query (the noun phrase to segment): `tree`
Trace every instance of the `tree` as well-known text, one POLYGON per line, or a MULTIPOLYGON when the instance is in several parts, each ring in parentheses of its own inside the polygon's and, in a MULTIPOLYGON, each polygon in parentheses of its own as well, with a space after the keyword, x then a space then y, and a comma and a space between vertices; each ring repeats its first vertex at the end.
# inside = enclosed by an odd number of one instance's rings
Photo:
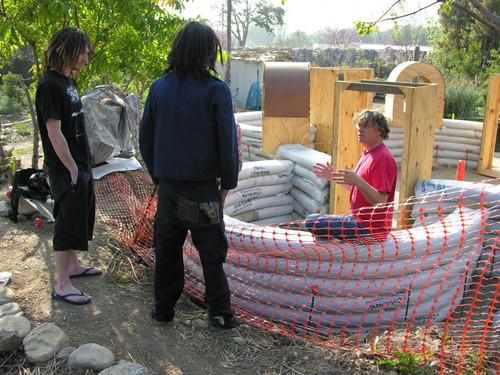
POLYGON ((498 3, 498 0, 494 0, 490 1, 486 0, 482 1, 478 0, 436 0, 427 6, 419 8, 414 11, 400 15, 394 15, 386 17, 396 5, 399 5, 410 2, 407 0, 396 0, 390 8, 377 20, 373 22, 360 21, 356 22, 356 29, 358 30, 358 34, 363 35, 368 34, 373 31, 378 23, 388 21, 394 21, 394 20, 414 15, 426 9, 436 5, 440 5, 440 10, 449 13, 453 9, 459 10, 467 14, 475 20, 478 24, 494 33, 500 34, 500 16, 485 5, 487 3, 498 3))
POLYGON ((361 42, 360 41, 360 38, 354 30, 350 29, 346 29, 330 28, 328 27, 318 32, 317 36, 319 40, 323 43, 328 44, 334 46, 346 46, 361 42))
MULTIPOLYGON (((89 67, 81 72, 78 78, 79 84, 84 93, 99 83, 121 83, 127 87, 130 82, 135 82, 135 88, 141 97, 152 78, 158 77, 164 67, 170 43, 177 30, 182 24, 183 20, 166 12, 153 0, 2 0, 0 4, 0 59, 8 61, 19 46, 29 46, 33 54, 34 64, 32 70, 35 83, 42 74, 42 59, 43 49, 48 40, 56 31, 64 26, 70 26, 82 28, 90 35, 93 53, 89 67)), ((32 118, 34 135, 33 144, 33 168, 38 168, 38 128, 32 99, 26 87, 30 113, 32 118)), ((184 2, 177 0, 170 6, 181 6, 184 2)), ((22 85, 26 77, 19 77, 22 85)))
MULTIPOLYGON (((19 46, 28 45, 31 49, 35 63, 32 71, 36 79, 42 75, 41 61, 44 46, 54 32, 64 26, 80 27, 88 32, 94 49, 89 67, 83 70, 79 76, 79 84, 84 93, 99 83, 106 83, 111 81, 125 85, 133 81, 138 92, 141 96, 151 80, 160 75, 165 64, 170 42, 183 22, 181 18, 168 13, 153 0, 2 0, 0 7, 0 58, 8 61, 19 46)), ((181 6, 184 2, 176 1, 172 6, 181 6)))
MULTIPOLYGON (((265 0, 260 0, 256 3, 249 0, 232 0, 231 25, 231 35, 235 37, 240 47, 245 47, 250 26, 254 25, 264 29, 269 33, 273 33, 273 26, 283 25, 283 20, 285 11, 282 7, 276 6, 278 7, 273 6, 265 0)), ((221 12, 227 12, 226 7, 221 7, 221 12)))

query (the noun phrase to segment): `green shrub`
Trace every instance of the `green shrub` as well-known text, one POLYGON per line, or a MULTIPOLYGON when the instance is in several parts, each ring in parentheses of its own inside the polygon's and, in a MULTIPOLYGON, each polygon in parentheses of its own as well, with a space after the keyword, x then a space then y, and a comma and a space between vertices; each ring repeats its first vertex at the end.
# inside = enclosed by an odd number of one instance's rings
POLYGON ((484 107, 484 99, 481 87, 470 80, 462 77, 463 78, 454 78, 446 80, 445 87, 445 94, 444 117, 465 120, 480 120, 483 115, 480 110, 484 107))
POLYGON ((19 112, 27 106, 27 101, 24 93, 19 83, 18 76, 10 73, 9 73, 2 76, 3 85, 1 86, 0 99, 0 113, 5 114, 13 114, 19 112))

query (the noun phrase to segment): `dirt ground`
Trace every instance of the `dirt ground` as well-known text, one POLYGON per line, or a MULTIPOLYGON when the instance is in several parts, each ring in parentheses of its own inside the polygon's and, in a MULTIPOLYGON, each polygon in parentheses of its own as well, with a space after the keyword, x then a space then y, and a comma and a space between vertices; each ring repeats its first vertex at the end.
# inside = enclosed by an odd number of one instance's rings
MULTIPOLYGON (((377 358, 354 352, 320 347, 265 331, 256 327, 244 325, 235 330, 225 331, 198 328, 194 323, 196 319, 206 319, 206 311, 183 295, 176 308, 176 318, 174 323, 161 328, 153 325, 149 315, 153 297, 153 270, 141 262, 129 251, 120 247, 116 240, 114 229, 98 220, 94 239, 91 243, 89 252, 80 257, 83 264, 101 267, 104 272, 102 277, 74 279, 74 285, 93 297, 92 303, 84 306, 74 306, 51 300, 50 294, 55 282, 56 275, 51 245, 53 225, 46 223, 39 227, 34 227, 33 218, 15 224, 7 218, 0 218, 0 271, 12 272, 12 279, 8 286, 16 293, 17 299, 28 319, 36 326, 46 322, 55 323, 67 333, 75 347, 87 343, 97 343, 112 350, 117 360, 123 359, 136 362, 147 367, 151 374, 303 374, 379 374, 388 373, 387 369, 380 368, 377 358), (243 345, 232 341, 235 336, 241 337, 247 342, 243 345)), ((13 355, 0 353, 0 374, 65 374, 68 370, 39 370, 25 361, 20 351, 13 355)), ((455 178, 456 169, 438 168, 434 177, 455 178)), ((14 145, 17 150, 29 149, 31 140, 24 139, 14 145)), ((29 167, 31 163, 31 153, 21 153, 22 167, 29 167)), ((7 196, 8 183, 4 182, 0 185, 0 200, 7 196)), ((482 180, 484 177, 467 172, 465 180, 482 180)))

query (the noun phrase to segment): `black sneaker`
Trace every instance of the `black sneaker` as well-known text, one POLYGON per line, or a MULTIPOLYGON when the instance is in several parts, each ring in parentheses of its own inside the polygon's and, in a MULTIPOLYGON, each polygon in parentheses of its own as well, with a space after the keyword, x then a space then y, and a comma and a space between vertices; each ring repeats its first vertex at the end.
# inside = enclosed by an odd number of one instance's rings
POLYGON ((151 316, 155 325, 162 326, 163 326, 170 322, 174 319, 174 316, 173 315, 169 315, 158 313, 157 314, 154 307, 151 312, 151 316))
POLYGON ((212 327, 224 329, 230 329, 238 327, 240 323, 239 324, 238 320, 233 317, 214 316, 216 317, 211 318, 210 321, 212 327))

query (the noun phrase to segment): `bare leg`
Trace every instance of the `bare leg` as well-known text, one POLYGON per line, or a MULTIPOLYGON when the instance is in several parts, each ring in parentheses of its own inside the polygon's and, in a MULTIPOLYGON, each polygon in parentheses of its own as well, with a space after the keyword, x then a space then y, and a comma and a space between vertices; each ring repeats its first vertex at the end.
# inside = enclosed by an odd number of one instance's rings
MULTIPOLYGON (((59 295, 62 296, 70 294, 78 294, 81 292, 73 287, 69 278, 69 271, 70 267, 74 266, 75 261, 78 263, 75 250, 69 250, 67 251, 55 251, 54 253, 56 265, 57 276, 57 280, 55 288, 55 292, 59 295)), ((91 299, 91 297, 85 293, 81 296, 73 296, 67 297, 67 299, 76 302, 82 302, 91 299)))

